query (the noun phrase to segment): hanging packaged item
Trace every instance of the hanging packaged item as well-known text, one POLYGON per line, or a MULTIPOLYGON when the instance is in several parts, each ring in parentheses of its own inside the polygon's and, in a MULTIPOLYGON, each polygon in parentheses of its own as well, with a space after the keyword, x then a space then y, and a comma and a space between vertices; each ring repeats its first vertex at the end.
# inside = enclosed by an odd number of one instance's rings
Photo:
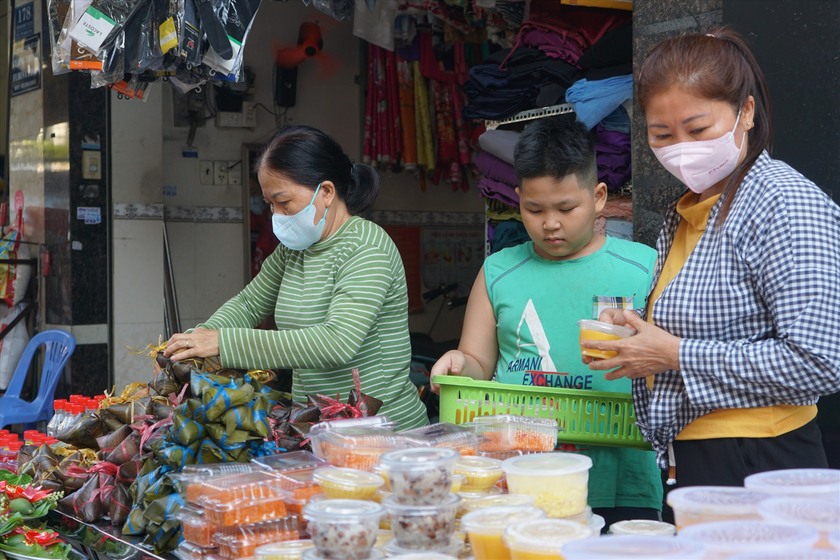
MULTIPOLYGON (((230 50, 230 57, 216 50, 217 46, 211 38, 214 31, 213 27, 204 26, 204 30, 212 47, 204 56, 203 63, 213 70, 234 80, 239 81, 241 67, 243 56, 242 48, 262 0, 230 0, 222 31, 228 47, 225 51, 230 50)), ((204 12, 201 12, 203 25, 205 23, 204 12)), ((211 0, 199 0, 200 4, 211 0)))
POLYGON ((104 48, 114 41, 125 24, 135 13, 140 6, 145 4, 145 0, 93 0, 88 8, 82 12, 69 33, 70 37, 89 51, 98 56, 104 48))

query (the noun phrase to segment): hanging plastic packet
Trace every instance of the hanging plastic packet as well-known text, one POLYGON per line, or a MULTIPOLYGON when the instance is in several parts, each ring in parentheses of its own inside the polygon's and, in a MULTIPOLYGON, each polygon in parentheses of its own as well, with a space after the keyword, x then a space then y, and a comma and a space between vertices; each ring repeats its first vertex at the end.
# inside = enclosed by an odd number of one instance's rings
POLYGON ((149 0, 93 0, 88 8, 82 13, 70 32, 70 37, 85 48, 98 56, 102 50, 115 40, 124 25, 141 5, 145 4, 149 0))
POLYGON ((124 47, 125 41, 125 32, 121 30, 114 41, 100 52, 99 57, 102 61, 103 66, 101 72, 100 77, 110 84, 118 81, 124 79, 125 69, 124 47))
POLYGON ((227 20, 227 8, 232 0, 196 0, 196 5, 198 12, 201 28, 204 32, 211 47, 221 59, 230 60, 234 54, 232 46, 226 36, 224 24, 227 20))
POLYGON ((48 0, 47 7, 48 20, 51 51, 51 61, 53 74, 58 75, 64 73, 69 72, 69 67, 71 43, 68 37, 62 40, 62 32, 64 28, 64 24, 70 14, 71 14, 73 5, 72 0, 48 0))
POLYGON ((184 8, 180 31, 178 34, 180 42, 178 55, 183 64, 188 70, 200 66, 204 50, 203 45, 203 33, 201 29, 200 19, 198 15, 197 0, 184 0, 184 8))
POLYGON ((230 0, 224 27, 224 32, 232 50, 232 56, 226 59, 218 55, 214 48, 208 50, 203 60, 204 64, 218 73, 228 76, 228 82, 232 77, 234 81, 240 81, 242 61, 244 52, 243 48, 252 24, 261 4, 261 0, 230 0))
POLYGON ((313 0, 312 5, 318 10, 330 16, 339 21, 345 20, 351 17, 354 11, 354 0, 313 0))

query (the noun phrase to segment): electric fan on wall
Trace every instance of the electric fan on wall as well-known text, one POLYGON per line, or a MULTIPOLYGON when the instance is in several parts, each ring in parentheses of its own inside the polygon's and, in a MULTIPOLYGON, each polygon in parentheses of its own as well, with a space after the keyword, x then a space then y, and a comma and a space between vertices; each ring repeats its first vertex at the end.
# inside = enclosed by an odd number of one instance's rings
POLYGON ((282 107, 293 107, 296 101, 297 77, 298 67, 309 59, 313 59, 318 62, 323 75, 331 74, 337 67, 337 61, 322 51, 324 44, 321 28, 317 22, 303 22, 299 28, 297 44, 293 47, 277 48, 275 52, 276 73, 275 78, 275 103, 282 107))

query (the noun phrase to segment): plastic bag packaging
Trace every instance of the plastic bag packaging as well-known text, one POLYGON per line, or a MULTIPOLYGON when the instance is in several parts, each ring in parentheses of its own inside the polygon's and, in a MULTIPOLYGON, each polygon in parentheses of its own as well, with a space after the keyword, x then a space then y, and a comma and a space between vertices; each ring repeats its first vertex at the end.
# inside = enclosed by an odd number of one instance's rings
POLYGON ((90 5, 78 18, 70 32, 70 37, 97 56, 115 40, 125 24, 142 5, 146 4, 150 0, 93 0, 90 5))
POLYGON ((178 55, 184 66, 189 70, 200 65, 204 53, 203 36, 196 2, 199 0, 184 0, 184 11, 180 23, 178 35, 180 42, 178 49, 178 55))
POLYGON ((71 41, 66 37, 62 40, 62 32, 68 16, 72 14, 73 0, 48 0, 47 7, 47 11, 49 30, 49 34, 51 49, 51 61, 53 74, 58 75, 64 73, 69 72, 69 68, 71 41))
POLYGON ((353 0, 313 0, 312 5, 318 10, 340 21, 346 20, 353 14, 354 8, 354 4, 353 0))
POLYGON ((224 25, 224 31, 231 46, 232 55, 228 60, 217 55, 214 49, 208 50, 203 59, 203 63, 218 73, 224 74, 235 81, 241 80, 241 69, 244 53, 243 49, 256 14, 261 4, 261 0, 230 0, 224 25))

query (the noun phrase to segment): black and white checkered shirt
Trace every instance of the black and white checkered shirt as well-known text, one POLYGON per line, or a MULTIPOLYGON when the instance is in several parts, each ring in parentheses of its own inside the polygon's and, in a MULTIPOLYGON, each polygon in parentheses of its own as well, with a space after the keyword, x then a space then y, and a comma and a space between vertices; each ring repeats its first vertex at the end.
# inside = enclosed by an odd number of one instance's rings
MULTIPOLYGON (((782 161, 774 160, 765 151, 742 181, 723 228, 714 228, 721 200, 711 210, 707 228, 682 268, 653 307, 654 324, 681 338, 679 353, 681 371, 670 370, 655 376, 652 392, 648 390, 645 379, 634 380, 633 389, 638 423, 644 435, 652 442, 662 468, 667 467, 666 447, 689 422, 715 409, 763 407, 782 404, 811 406, 821 396, 840 391, 840 207, 814 184, 782 161)), ((654 282, 655 286, 680 220, 673 205, 657 242, 658 257, 654 282)))

